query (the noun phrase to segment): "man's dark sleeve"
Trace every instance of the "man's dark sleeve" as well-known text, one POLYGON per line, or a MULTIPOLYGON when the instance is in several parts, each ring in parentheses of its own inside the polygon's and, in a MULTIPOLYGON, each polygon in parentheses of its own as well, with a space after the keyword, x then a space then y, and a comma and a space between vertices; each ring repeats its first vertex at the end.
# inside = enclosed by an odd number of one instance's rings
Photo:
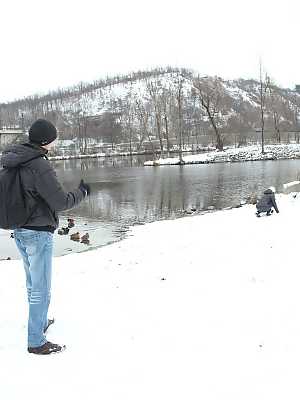
POLYGON ((60 184, 58 180, 55 172, 51 166, 41 173, 36 172, 35 177, 35 184, 37 192, 40 196, 44 199, 51 209, 57 212, 67 210, 74 207, 82 201, 85 197, 83 193, 80 189, 76 189, 71 192, 65 192, 60 184))

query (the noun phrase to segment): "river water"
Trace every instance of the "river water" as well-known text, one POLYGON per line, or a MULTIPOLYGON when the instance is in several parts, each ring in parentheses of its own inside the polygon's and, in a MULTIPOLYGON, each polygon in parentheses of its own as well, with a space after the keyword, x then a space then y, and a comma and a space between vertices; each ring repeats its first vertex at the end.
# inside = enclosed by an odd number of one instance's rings
MULTIPOLYGON (((210 210, 236 206, 243 200, 253 193, 260 194, 266 187, 275 186, 278 192, 281 192, 283 183, 295 180, 300 170, 300 160, 259 161, 240 163, 228 163, 175 166, 149 167, 143 167, 144 157, 137 157, 133 159, 124 157, 120 158, 108 158, 58 161, 52 162, 59 178, 66 190, 71 190, 78 185, 81 177, 91 184, 92 192, 91 196, 76 208, 65 213, 61 216, 60 227, 67 227, 67 218, 71 217, 75 219, 75 227, 71 229, 68 235, 60 235, 55 232, 55 256, 83 251, 108 244, 124 237, 129 227, 135 224, 141 224, 163 219, 177 218, 189 214, 192 208, 196 214, 210 210), (89 233, 89 244, 83 243, 70 240, 70 234, 78 232, 80 236, 89 233)), ((14 259, 19 257, 9 232, 0 230, 0 259, 10 257, 14 259)))

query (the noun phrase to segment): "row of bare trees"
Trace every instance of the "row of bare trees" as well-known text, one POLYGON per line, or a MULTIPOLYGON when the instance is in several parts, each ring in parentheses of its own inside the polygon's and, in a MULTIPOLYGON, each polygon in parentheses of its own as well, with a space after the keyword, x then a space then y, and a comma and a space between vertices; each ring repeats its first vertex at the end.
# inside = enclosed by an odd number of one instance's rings
POLYGON ((246 144, 250 135, 260 133, 263 152, 266 132, 272 132, 273 141, 281 144, 283 132, 295 132, 298 141, 298 118, 300 111, 300 96, 295 92, 278 88, 267 75, 264 79, 261 74, 259 82, 252 80, 225 81, 217 77, 202 77, 184 69, 158 69, 153 71, 141 72, 123 77, 117 77, 88 84, 80 84, 75 87, 41 96, 35 96, 11 103, 0 105, 0 126, 27 127, 37 118, 44 117, 56 124, 63 138, 78 138, 81 144, 80 151, 87 152, 88 138, 93 137, 111 143, 112 149, 116 143, 127 142, 131 152, 133 147, 140 149, 147 143, 154 155, 158 150, 168 154, 175 142, 181 158, 184 146, 192 142, 198 145, 213 142, 218 150, 222 150, 228 139, 228 133, 234 134, 236 145, 246 144), (112 93, 115 85, 123 85, 126 95, 119 96, 112 93))

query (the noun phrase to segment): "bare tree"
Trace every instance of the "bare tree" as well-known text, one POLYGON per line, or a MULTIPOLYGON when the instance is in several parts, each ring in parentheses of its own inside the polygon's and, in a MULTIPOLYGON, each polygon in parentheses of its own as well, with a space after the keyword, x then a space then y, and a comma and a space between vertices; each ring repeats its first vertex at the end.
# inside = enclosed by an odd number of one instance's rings
POLYGON ((166 140, 167 146, 167 156, 171 155, 170 154, 170 141, 169 124, 170 126, 169 117, 169 111, 170 105, 169 107, 171 96, 171 91, 165 88, 163 88, 161 98, 162 118, 164 126, 164 135, 166 140))
POLYGON ((185 78, 180 74, 177 74, 177 75, 174 81, 174 90, 177 107, 178 113, 178 127, 179 149, 179 163, 184 165, 184 161, 182 156, 183 138, 183 100, 184 96, 183 89, 183 83, 185 82, 185 78))
POLYGON ((146 84, 146 87, 150 95, 151 100, 153 105, 157 132, 157 136, 159 140, 160 144, 161 153, 163 153, 164 147, 163 147, 162 126, 162 120, 161 99, 161 85, 158 85, 157 81, 155 82, 151 81, 146 84))
POLYGON ((150 132, 149 131, 149 122, 150 116, 149 112, 146 108, 146 105, 140 99, 136 99, 135 101, 136 109, 136 115, 139 121, 142 131, 142 133, 140 139, 139 148, 142 144, 144 140, 145 136, 147 137, 151 147, 152 153, 155 160, 156 158, 156 153, 154 145, 152 141, 150 132))
POLYGON ((132 159, 133 146, 134 124, 134 118, 135 116, 131 98, 129 97, 124 101, 122 103, 122 111, 119 116, 119 123, 122 128, 122 136, 123 140, 129 141, 129 150, 130 156, 132 159))
POLYGON ((276 141, 280 144, 281 142, 280 120, 281 114, 280 116, 280 111, 282 103, 281 98, 277 93, 275 85, 270 81, 268 87, 270 96, 269 98, 270 106, 270 110, 273 118, 275 134, 276 141))
POLYGON ((219 151, 223 151, 223 139, 218 127, 218 116, 220 112, 220 106, 222 93, 224 90, 221 86, 218 78, 210 79, 206 79, 209 77, 200 77, 198 76, 192 80, 193 86, 198 96, 201 105, 205 111, 213 128, 216 138, 217 143, 216 147, 219 151))
POLYGON ((262 72, 262 64, 260 59, 260 73, 259 92, 259 97, 260 113, 261 133, 261 151, 263 155, 264 153, 264 143, 265 139, 264 135, 265 125, 265 117, 266 105, 267 93, 269 85, 270 79, 267 75, 266 73, 265 78, 263 81, 262 72))

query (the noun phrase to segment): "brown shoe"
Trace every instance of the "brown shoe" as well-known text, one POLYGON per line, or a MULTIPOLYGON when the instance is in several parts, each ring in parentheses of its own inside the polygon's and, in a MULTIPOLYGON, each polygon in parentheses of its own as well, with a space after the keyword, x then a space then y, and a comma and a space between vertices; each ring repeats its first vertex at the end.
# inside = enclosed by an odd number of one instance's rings
POLYGON ((66 348, 66 346, 64 345, 60 345, 49 342, 47 342, 41 346, 37 347, 28 347, 28 352, 31 353, 39 355, 47 355, 64 351, 66 348))

